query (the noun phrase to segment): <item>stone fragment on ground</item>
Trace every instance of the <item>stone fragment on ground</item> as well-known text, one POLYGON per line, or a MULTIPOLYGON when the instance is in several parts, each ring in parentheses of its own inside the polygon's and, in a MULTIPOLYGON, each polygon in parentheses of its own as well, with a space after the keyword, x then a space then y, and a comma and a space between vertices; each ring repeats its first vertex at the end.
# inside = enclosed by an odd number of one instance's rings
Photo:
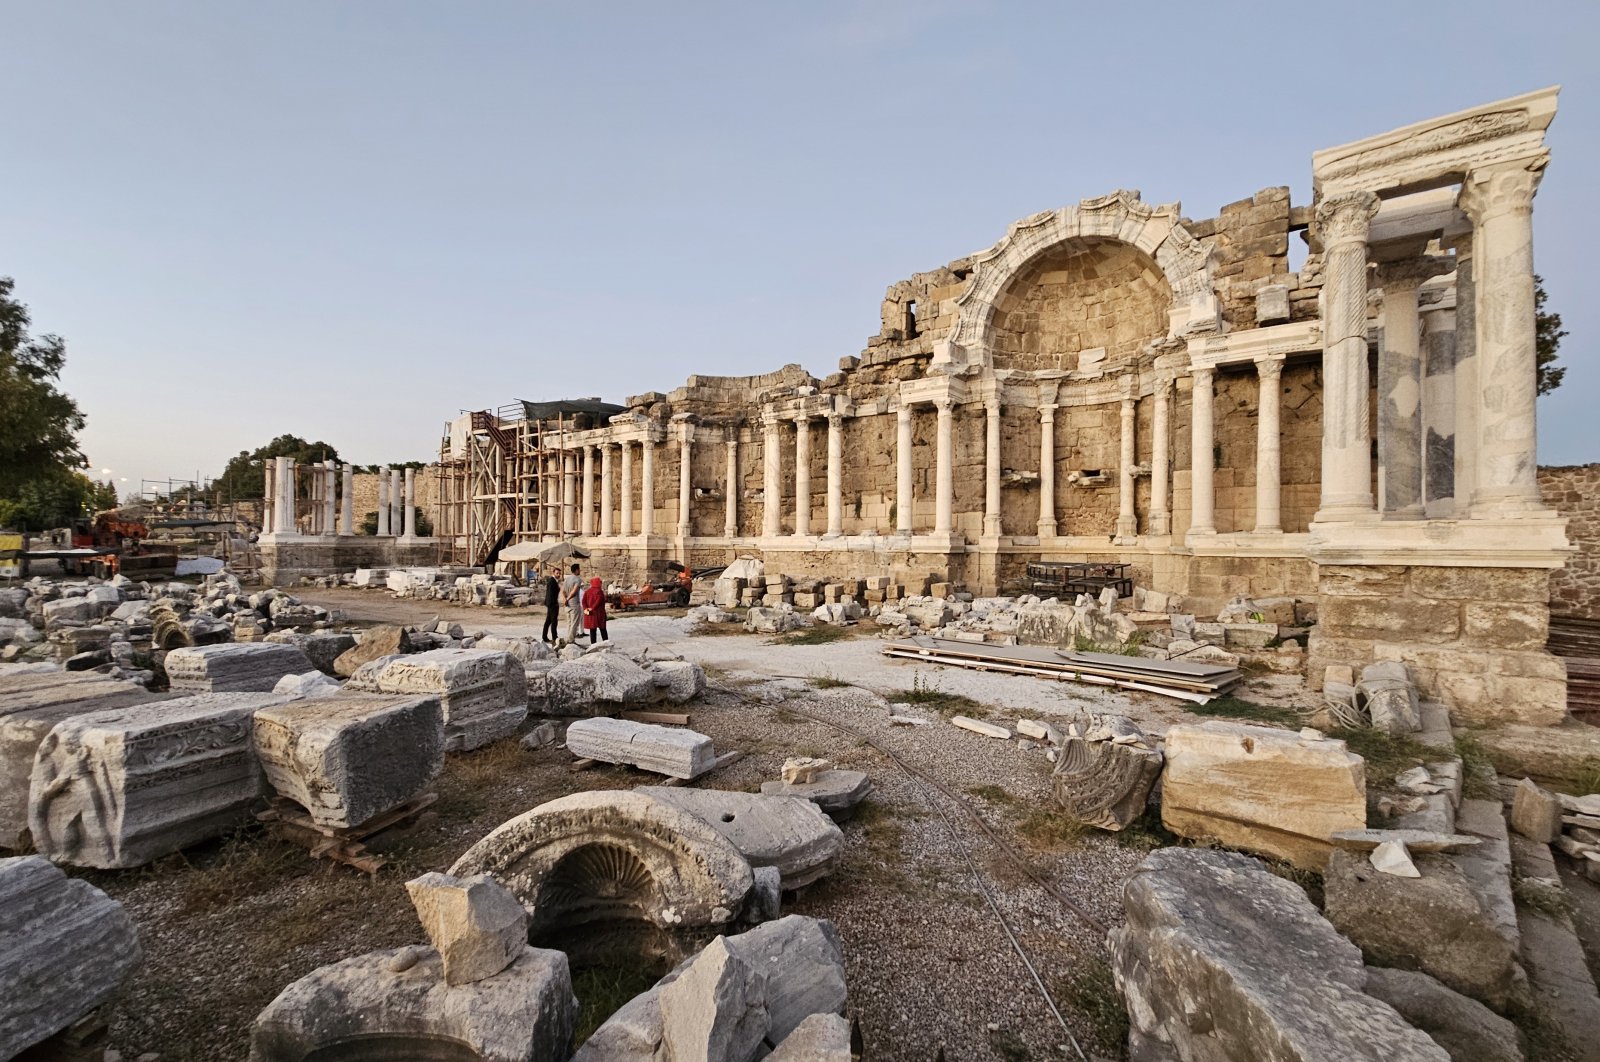
POLYGON ((677 978, 661 991, 662 1037, 667 1059, 700 1060, 707 1062, 752 1062, 765 1039, 769 1016, 765 1007, 767 971, 751 967, 744 959, 730 952, 724 937, 714 938, 677 978))
POLYGON ((1382 873, 1405 878, 1417 878, 1421 876, 1410 856, 1404 841, 1389 840, 1381 843, 1369 853, 1369 861, 1373 867, 1382 873))
POLYGON ((122 906, 85 880, 68 877, 40 855, 0 859, 0 978, 0 1058, 7 1059, 73 1025, 111 997, 142 960, 135 923, 122 906))
POLYGON ((1336 832, 1331 838, 1335 846, 1360 851, 1370 851, 1388 842, 1401 842, 1411 851, 1426 852, 1457 851, 1483 843, 1481 838, 1465 834, 1454 834, 1408 829, 1362 829, 1336 832))
POLYGON ((304 674, 283 676, 272 689, 271 692, 293 699, 300 700, 314 699, 336 695, 342 690, 341 684, 319 671, 312 671, 304 674))
POLYGON ((761 792, 767 795, 797 797, 809 800, 835 821, 843 821, 849 818, 860 804, 873 790, 872 784, 864 772, 831 768, 813 776, 811 781, 791 783, 780 780, 761 783, 761 792))
POLYGON ((783 890, 799 889, 829 873, 845 842, 840 828, 812 802, 794 797, 750 794, 730 791, 676 787, 643 786, 635 790, 684 809, 702 820, 734 844, 754 868, 770 866, 779 870, 783 890))
POLYGON ((1331 1059, 1394 1062, 1446 1062, 1449 1055, 1426 1035, 1408 1024, 1393 1008, 1363 993, 1366 977, 1359 950, 1330 926, 1298 886, 1271 873, 1247 855, 1210 850, 1167 848, 1152 853, 1126 883, 1122 897, 1128 921, 1110 934, 1111 965, 1130 1017, 1130 1057, 1137 1059, 1274 1059, 1283 1062, 1323 1062, 1331 1059))
POLYGON ((516 897, 491 877, 482 874, 463 879, 433 871, 405 883, 421 924, 442 959, 445 984, 458 985, 479 981, 499 973, 517 959, 527 946, 528 916, 516 897))
POLYGON ((671 777, 692 780, 709 770, 716 757, 711 737, 690 730, 604 717, 576 720, 567 727, 566 736, 567 749, 576 757, 633 766, 671 777))
POLYGON ((1154 783, 1161 770, 1163 758, 1133 721, 1121 716, 1094 717, 1081 735, 1064 735, 1061 740, 1051 781, 1056 800, 1075 821, 1109 831, 1119 831, 1143 814, 1154 783))
POLYGON ((439 698, 427 696, 382 696, 344 694, 259 709, 253 721, 253 747, 270 784, 277 792, 302 806, 317 824, 337 828, 356 827, 419 796, 443 768, 444 734, 439 698))
POLYGON ((1555 840, 1562 832, 1563 809, 1556 797, 1525 777, 1517 783, 1512 804, 1510 820, 1512 828, 1524 836, 1537 841, 1549 843, 1555 840))
POLYGON ((769 1062, 851 1062, 852 1054, 850 1021, 843 1015, 828 1013, 810 1015, 766 1057, 769 1062))
POLYGON ((706 674, 699 664, 684 659, 654 662, 650 668, 657 693, 671 703, 680 704, 699 698, 706 690, 706 674))
POLYGON ((1393 1007, 1410 1023, 1427 1034, 1448 1053, 1453 1062, 1523 1062, 1520 1036, 1515 1026, 1480 1003, 1451 990, 1429 975, 1415 971, 1368 966, 1365 992, 1393 1007))
POLYGON ((257 643, 193 646, 173 650, 167 654, 164 664, 172 690, 184 692, 270 692, 283 676, 302 674, 314 668, 303 651, 291 645, 262 642, 257 643))
POLYGON ((1357 692, 1369 712, 1373 728, 1394 735, 1404 735, 1414 733, 1422 728, 1418 694, 1406 665, 1398 661, 1380 661, 1363 668, 1357 692))
POLYGON ((58 863, 106 869, 140 866, 195 843, 224 834, 249 820, 262 790, 263 776, 250 742, 254 712, 283 702, 281 697, 265 693, 198 694, 121 709, 75 716, 58 723, 38 748, 31 785, 29 824, 36 849, 58 863))
POLYGON ((565 659, 546 673, 546 709, 550 714, 564 717, 608 715, 628 707, 641 706, 654 702, 657 689, 654 675, 623 653, 612 651, 592 653, 582 653, 572 660, 565 659))
POLYGON ((371 628, 361 633, 359 642, 352 648, 339 655, 334 662, 334 671, 337 676, 347 678, 353 675, 362 665, 386 656, 408 653, 412 650, 409 637, 405 629, 394 625, 379 625, 371 628))
POLYGON ((1339 739, 1308 739, 1296 733, 1248 724, 1212 722, 1172 726, 1166 735, 1162 804, 1163 825, 1180 836, 1213 841, 1286 860, 1306 869, 1320 870, 1327 864, 1334 832, 1365 829, 1366 811, 1364 762, 1339 739))
POLYGON ((1013 736, 1007 728, 957 714, 949 719, 952 725, 986 737, 1003 740, 1008 740, 1013 736))
POLYGON ((376 687, 382 693, 430 696, 437 699, 443 714, 446 751, 467 751, 512 735, 528 714, 526 675, 519 660, 505 652, 475 649, 439 649, 404 656, 389 663, 376 675, 376 687))
POLYGON ((832 765, 830 761, 821 757, 788 757, 782 766, 780 777, 784 783, 796 784, 813 782, 817 776, 830 769, 832 765))

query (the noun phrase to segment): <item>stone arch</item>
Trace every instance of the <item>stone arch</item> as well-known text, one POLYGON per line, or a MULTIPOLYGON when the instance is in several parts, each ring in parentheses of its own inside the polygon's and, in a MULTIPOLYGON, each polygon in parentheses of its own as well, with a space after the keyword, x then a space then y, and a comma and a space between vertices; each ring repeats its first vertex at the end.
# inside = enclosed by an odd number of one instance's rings
POLYGON ((468 850, 450 870, 456 877, 488 872, 514 892, 530 913, 530 943, 573 948, 574 962, 609 961, 626 956, 674 961, 715 933, 726 931, 744 912, 754 887, 754 876, 744 856, 727 839, 690 813, 644 794, 624 790, 574 794, 543 804, 501 825, 468 850))
POLYGON ((1220 326, 1220 305, 1216 296, 1210 250, 1180 224, 1180 204, 1144 205, 1136 191, 1119 190, 1108 195, 1057 210, 1042 212, 1011 224, 1005 237, 987 250, 973 256, 973 275, 966 291, 957 299, 957 321, 949 336, 935 345, 934 365, 949 370, 991 365, 993 326, 997 303, 1018 275, 1043 254, 1080 240, 1118 241, 1132 245, 1155 261, 1172 292, 1167 334, 1174 337, 1217 330, 1220 326))

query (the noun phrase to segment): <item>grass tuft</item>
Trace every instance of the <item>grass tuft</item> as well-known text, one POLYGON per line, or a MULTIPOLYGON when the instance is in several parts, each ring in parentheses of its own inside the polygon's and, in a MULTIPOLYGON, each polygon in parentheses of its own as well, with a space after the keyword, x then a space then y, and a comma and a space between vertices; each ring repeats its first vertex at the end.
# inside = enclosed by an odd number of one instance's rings
POLYGON ((1071 818, 1061 812, 1044 809, 1035 809, 1027 814, 1017 826, 1017 832, 1030 847, 1040 851, 1058 851, 1076 846, 1089 829, 1086 825, 1071 818))
POLYGON ((633 998, 652 987, 659 977, 646 963, 589 966, 573 971, 573 991, 580 1003, 580 1011, 574 1035, 574 1047, 583 1044, 599 1026, 633 998))
POLYGON ((238 831, 226 838, 214 856, 194 865, 176 882, 180 910, 185 914, 198 914, 232 906, 250 897, 269 891, 285 880, 306 873, 310 864, 305 849, 264 836, 260 830, 246 828, 238 831))
POLYGON ((1182 843, 1180 839, 1165 828, 1162 823, 1158 805, 1150 805, 1140 817, 1131 822, 1122 830, 1109 834, 1117 844, 1127 848, 1149 852, 1159 848, 1176 846, 1182 843))
POLYGON ((1193 714, 1201 716, 1240 719, 1252 722, 1283 725, 1299 725, 1299 716, 1292 709, 1258 704, 1229 695, 1222 695, 1202 704, 1187 709, 1193 714))
POLYGON ((994 784, 980 784, 966 787, 965 792, 973 796, 995 804, 1010 805, 1017 803, 1017 798, 1002 786, 994 784))
POLYGON ((777 636, 769 640, 769 644, 794 646, 815 645, 823 645, 853 638, 855 633, 852 628, 825 624, 819 624, 777 636))
POLYGON ((1080 962, 1067 973, 1055 978, 1052 986, 1056 998, 1089 1023, 1093 1043, 1098 1053, 1119 1058, 1125 1050, 1129 1029, 1129 1019, 1110 966, 1105 960, 1095 957, 1080 962))
POLYGON ((1383 731, 1365 728, 1336 728, 1328 732, 1329 736, 1344 740, 1350 750, 1363 757, 1366 762, 1366 778, 1369 786, 1385 787, 1392 786, 1394 777, 1405 770, 1442 758, 1442 752, 1409 737, 1393 735, 1383 731))
POLYGON ((809 681, 814 688, 821 689, 835 689, 848 687, 852 684, 839 678, 834 674, 812 676, 809 681))
POLYGON ((965 715, 971 718, 980 719, 986 718, 990 713, 989 707, 969 697, 944 691, 939 687, 937 679, 924 679, 920 672, 913 675, 913 687, 893 698, 908 703, 928 708, 947 718, 954 715, 965 715))
POLYGON ((1499 802, 1501 798, 1498 788, 1496 769, 1487 751, 1470 730, 1455 737, 1455 749, 1463 764, 1463 796, 1470 799, 1484 799, 1499 802))

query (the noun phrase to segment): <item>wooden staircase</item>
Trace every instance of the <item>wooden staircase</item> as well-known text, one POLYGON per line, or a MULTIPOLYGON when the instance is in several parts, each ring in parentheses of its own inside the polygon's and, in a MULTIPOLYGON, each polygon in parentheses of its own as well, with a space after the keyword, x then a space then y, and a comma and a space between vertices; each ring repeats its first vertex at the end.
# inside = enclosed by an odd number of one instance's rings
POLYGON ((1576 720, 1600 727, 1600 620, 1566 616, 1551 616, 1547 650, 1564 658, 1568 676, 1568 710, 1576 720))

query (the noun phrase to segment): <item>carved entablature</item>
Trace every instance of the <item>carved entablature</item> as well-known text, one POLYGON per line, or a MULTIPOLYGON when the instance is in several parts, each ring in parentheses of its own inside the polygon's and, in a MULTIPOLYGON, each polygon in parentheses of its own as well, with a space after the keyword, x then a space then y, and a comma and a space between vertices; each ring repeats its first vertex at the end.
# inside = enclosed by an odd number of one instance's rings
POLYGON ((1169 335, 1180 336, 1217 331, 1221 324, 1210 250, 1180 224, 1180 204, 1147 205, 1136 191, 1119 190, 1108 195, 1081 201, 1078 205, 1036 214, 1011 224, 1005 237, 988 249, 972 256, 973 275, 966 291, 957 300, 958 319, 949 336, 934 345, 933 371, 950 373, 991 363, 993 319, 997 302, 1023 269, 1045 253, 1082 241, 1117 241, 1130 244, 1155 261, 1171 289, 1172 302, 1169 314, 1169 335))

